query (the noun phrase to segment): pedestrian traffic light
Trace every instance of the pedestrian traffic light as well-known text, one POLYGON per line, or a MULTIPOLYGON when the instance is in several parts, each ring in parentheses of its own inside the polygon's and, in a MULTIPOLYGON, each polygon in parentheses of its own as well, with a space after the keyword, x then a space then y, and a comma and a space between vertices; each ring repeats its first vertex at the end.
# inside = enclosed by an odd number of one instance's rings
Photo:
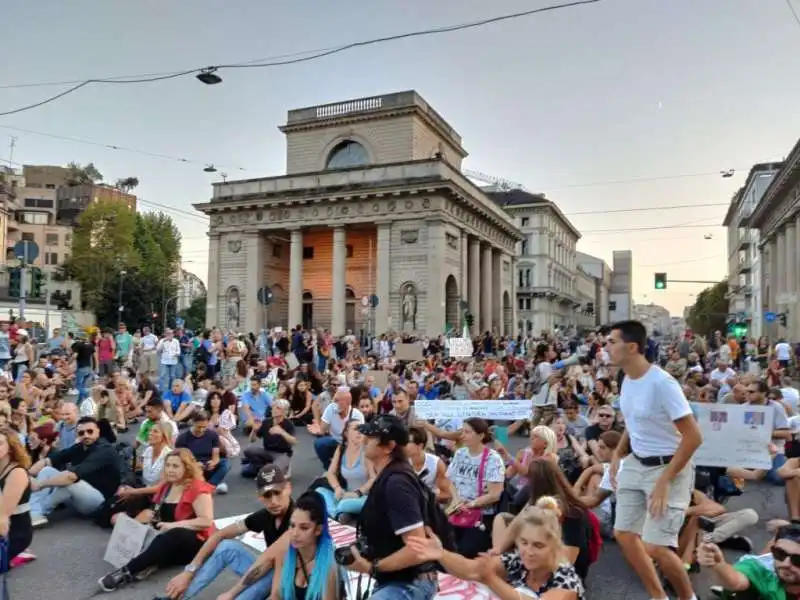
POLYGON ((45 276, 42 270, 38 268, 32 268, 31 285, 31 296, 34 298, 41 298, 43 295, 43 291, 45 276))
POLYGON ((21 270, 19 267, 15 267, 9 270, 9 296, 15 298, 19 298, 21 295, 21 270))
POLYGON ((655 282, 654 287, 658 290, 662 290, 667 288, 667 273, 655 273, 655 282))
POLYGON ((472 313, 468 312, 466 312, 465 317, 465 319, 467 326, 471 328, 473 326, 474 320, 472 313))
POLYGON ((611 311, 616 311, 617 307, 617 305, 616 301, 612 301, 614 300, 608 302, 608 309, 611 311))
POLYGON ((778 314, 780 323, 783 327, 787 327, 787 314, 785 313, 780 313, 779 316, 778 314))
POLYGON ((594 303, 592 302, 588 302, 586 305, 586 312, 589 314, 593 314, 594 312, 594 303))

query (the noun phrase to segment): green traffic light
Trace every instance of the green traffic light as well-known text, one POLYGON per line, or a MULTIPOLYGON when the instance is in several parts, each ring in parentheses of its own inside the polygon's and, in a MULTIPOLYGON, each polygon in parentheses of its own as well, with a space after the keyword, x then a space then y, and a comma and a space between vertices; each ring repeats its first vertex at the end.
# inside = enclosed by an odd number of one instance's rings
POLYGON ((663 282, 656 282, 655 287, 657 289, 663 289, 664 287, 664 286, 663 282))

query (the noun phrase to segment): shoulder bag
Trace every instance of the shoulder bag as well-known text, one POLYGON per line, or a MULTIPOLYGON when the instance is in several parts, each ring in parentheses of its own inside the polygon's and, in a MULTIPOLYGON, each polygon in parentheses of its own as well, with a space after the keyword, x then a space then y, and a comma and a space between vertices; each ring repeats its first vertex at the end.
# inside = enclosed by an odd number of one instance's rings
MULTIPOLYGON (((454 527, 465 528, 470 528, 479 526, 482 521, 482 508, 470 508, 472 509, 461 510, 449 516, 449 521, 454 527)), ((477 483, 478 493, 476 497, 480 497, 483 493, 485 468, 488 461, 489 448, 484 448, 481 458, 478 475, 478 481, 477 483)))

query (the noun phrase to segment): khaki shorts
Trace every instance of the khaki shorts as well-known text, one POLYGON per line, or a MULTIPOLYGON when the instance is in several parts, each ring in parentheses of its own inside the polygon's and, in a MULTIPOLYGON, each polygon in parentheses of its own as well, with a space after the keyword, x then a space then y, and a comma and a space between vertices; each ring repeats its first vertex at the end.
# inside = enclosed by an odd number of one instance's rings
POLYGON ((139 374, 153 373, 158 374, 158 355, 154 350, 149 352, 142 352, 139 361, 139 374))
POLYGON ((615 530, 635 533, 641 536, 643 541, 648 544, 665 547, 677 547, 679 533, 689 506, 694 480, 694 469, 690 462, 670 483, 665 511, 661 517, 653 518, 648 511, 650 494, 657 481, 667 467, 663 465, 647 467, 630 454, 625 460, 617 478, 615 530))

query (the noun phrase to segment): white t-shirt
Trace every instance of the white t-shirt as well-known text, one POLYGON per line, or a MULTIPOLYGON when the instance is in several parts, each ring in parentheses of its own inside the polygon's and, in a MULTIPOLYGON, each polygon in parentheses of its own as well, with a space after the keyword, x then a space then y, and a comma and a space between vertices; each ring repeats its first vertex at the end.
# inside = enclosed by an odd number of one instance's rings
POLYGON ((778 342, 775 347, 775 352, 776 358, 780 361, 789 361, 791 358, 791 348, 789 344, 785 342, 778 342))
POLYGON ((142 464, 142 480, 145 486, 152 486, 156 484, 160 481, 166 457, 172 449, 165 446, 158 457, 153 457, 153 450, 152 446, 147 446, 144 450, 141 458, 142 464))
POLYGON ((537 376, 542 383, 539 393, 534 396, 533 401, 533 406, 546 406, 552 404, 557 404, 557 395, 554 401, 550 393, 550 386, 547 381, 552 374, 553 370, 552 364, 546 361, 539 363, 536 367, 537 376))
POLYGON ((352 408, 350 413, 341 418, 339 412, 339 406, 335 403, 331 403, 326 408, 321 417, 321 421, 329 425, 329 434, 337 441, 342 442, 342 434, 346 425, 349 420, 355 420, 364 423, 364 416, 358 409, 352 408))
POLYGON ((790 387, 782 387, 781 390, 782 397, 785 402, 792 407, 793 411, 796 413, 800 404, 800 393, 796 388, 790 387))
MULTIPOLYGON (((465 446, 456 451, 447 469, 447 478, 453 483, 459 498, 466 502, 471 501, 484 494, 488 490, 487 483, 504 483, 505 468, 502 458, 495 450, 490 449, 487 456, 483 476, 483 489, 479 491, 478 486, 479 473, 483 452, 473 457, 465 446)), ((494 512, 494 508, 483 509, 484 514, 490 514, 494 512)))
POLYGON ((621 389, 619 403, 629 435, 632 453, 640 457, 665 456, 674 455, 682 438, 673 422, 693 414, 689 404, 678 381, 658 366, 651 365, 645 374, 638 379, 624 378, 621 389))
MULTIPOLYGON (((603 463, 603 475, 598 487, 603 490, 609 492, 613 495, 616 491, 612 485, 610 475, 610 463, 603 463)), ((612 503, 612 496, 608 496, 600 505, 599 508, 605 513, 610 516, 613 512, 612 503)), ((617 473, 617 481, 624 465, 624 458, 620 463, 617 473)))
POLYGON ((152 333, 150 333, 141 338, 141 349, 144 351, 150 351, 155 350, 158 340, 157 336, 152 333))
POLYGON ((178 340, 174 338, 171 339, 162 339, 158 345, 158 350, 161 352, 160 361, 162 365, 177 365, 181 352, 180 344, 178 340))

